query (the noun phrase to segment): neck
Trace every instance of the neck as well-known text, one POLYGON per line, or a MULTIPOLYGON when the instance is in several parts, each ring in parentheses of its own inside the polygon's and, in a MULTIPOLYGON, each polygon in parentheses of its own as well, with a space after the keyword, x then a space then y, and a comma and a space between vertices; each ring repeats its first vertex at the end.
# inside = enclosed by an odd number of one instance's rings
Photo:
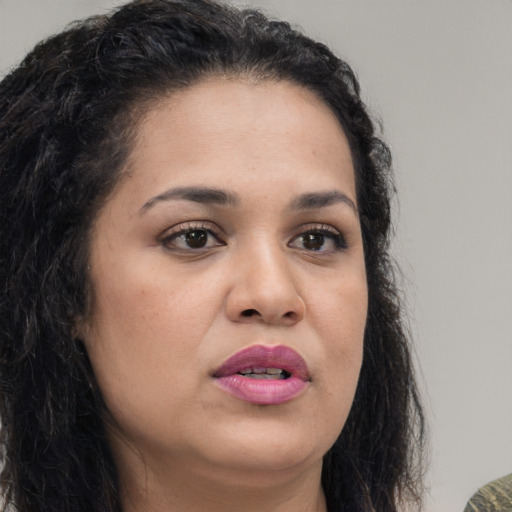
POLYGON ((122 507, 123 512, 238 512, 242 511, 247 512, 327 512, 324 495, 321 485, 321 461, 306 467, 274 472, 253 470, 226 471, 221 469, 212 473, 199 473, 196 468, 187 468, 186 463, 169 465, 155 464, 140 460, 139 467, 121 465, 120 484, 122 507))

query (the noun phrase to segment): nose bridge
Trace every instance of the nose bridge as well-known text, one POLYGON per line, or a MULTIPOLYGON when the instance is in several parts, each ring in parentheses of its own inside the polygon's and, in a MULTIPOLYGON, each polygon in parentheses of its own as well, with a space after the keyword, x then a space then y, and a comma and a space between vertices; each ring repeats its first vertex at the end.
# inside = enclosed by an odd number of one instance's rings
POLYGON ((284 253, 283 249, 274 244, 266 242, 262 242, 254 248, 247 275, 251 287, 256 296, 261 295, 270 299, 283 293, 287 294, 296 291, 292 271, 290 267, 289 257, 284 253))
POLYGON ((236 261, 236 281, 232 294, 234 309, 231 314, 238 319, 252 320, 256 319, 269 323, 279 323, 290 324, 299 321, 304 315, 305 306, 298 287, 297 279, 294 274, 291 257, 282 246, 270 237, 259 236, 257 240, 253 240, 249 247, 241 248, 236 261))

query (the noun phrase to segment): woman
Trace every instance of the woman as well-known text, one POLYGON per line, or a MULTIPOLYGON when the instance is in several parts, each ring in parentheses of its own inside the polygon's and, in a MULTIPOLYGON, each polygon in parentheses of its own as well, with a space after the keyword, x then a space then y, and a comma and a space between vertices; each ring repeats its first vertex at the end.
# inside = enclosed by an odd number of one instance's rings
POLYGON ((419 459, 424 427, 388 253, 391 184, 389 151, 378 138, 359 96, 359 86, 350 68, 322 45, 254 11, 240 11, 203 0, 150 0, 130 3, 110 15, 87 20, 39 45, 0 85, 0 176, 2 232, 1 411, 5 460, 3 479, 5 502, 22 511, 206 510, 391 511, 420 503, 419 459))

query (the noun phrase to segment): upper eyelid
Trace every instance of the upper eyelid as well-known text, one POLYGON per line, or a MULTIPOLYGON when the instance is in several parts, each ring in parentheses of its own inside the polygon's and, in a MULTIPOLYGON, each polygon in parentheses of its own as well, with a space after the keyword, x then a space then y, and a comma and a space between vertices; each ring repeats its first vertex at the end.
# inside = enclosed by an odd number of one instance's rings
POLYGON ((221 236, 222 232, 215 224, 209 221, 187 221, 175 225, 168 228, 163 231, 160 238, 167 238, 175 235, 179 235, 188 231, 199 230, 209 231, 216 236, 221 236))
POLYGON ((351 244, 347 240, 345 232, 329 224, 321 223, 309 223, 311 224, 306 224, 300 227, 291 238, 288 244, 290 245, 302 236, 308 233, 315 232, 329 236, 334 242, 339 249, 347 249, 351 244))
POLYGON ((220 230, 212 223, 208 221, 188 221, 174 225, 166 230, 159 236, 158 243, 167 250, 170 250, 177 253, 182 252, 190 252, 198 254, 208 252, 216 247, 226 245, 224 238, 219 232, 220 230), (211 245, 195 248, 180 247, 179 239, 194 231, 205 231, 215 242, 211 245))
POLYGON ((343 232, 337 228, 331 225, 322 223, 311 223, 300 226, 300 228, 296 231, 294 236, 298 236, 305 233, 312 231, 321 231, 333 234, 334 235, 343 235, 343 232))
MULTIPOLYGON (((209 231, 214 236, 220 240, 223 240, 227 235, 217 224, 211 221, 201 220, 192 220, 179 223, 168 228, 163 231, 160 236, 161 241, 173 236, 178 236, 188 231, 199 230, 209 231)), ((311 222, 302 225, 292 231, 288 236, 293 239, 305 233, 312 231, 320 231, 337 236, 341 236, 345 238, 344 232, 330 224, 319 222, 311 222)))

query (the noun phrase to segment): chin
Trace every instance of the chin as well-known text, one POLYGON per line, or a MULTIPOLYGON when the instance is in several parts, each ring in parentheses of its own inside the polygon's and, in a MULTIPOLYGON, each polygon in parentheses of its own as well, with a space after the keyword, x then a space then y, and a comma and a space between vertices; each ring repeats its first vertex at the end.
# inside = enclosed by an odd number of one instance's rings
POLYGON ((223 429, 224 443, 220 439, 213 445, 218 448, 212 455, 212 459, 222 459, 222 467, 235 467, 237 471, 251 473, 253 478, 260 473, 263 480, 276 478, 277 473, 286 474, 303 470, 316 463, 321 464, 324 455, 335 441, 339 434, 339 428, 321 432, 317 429, 306 428, 298 422, 294 425, 288 426, 278 422, 261 422, 257 425, 252 422, 242 421, 232 428, 227 430, 223 429))

